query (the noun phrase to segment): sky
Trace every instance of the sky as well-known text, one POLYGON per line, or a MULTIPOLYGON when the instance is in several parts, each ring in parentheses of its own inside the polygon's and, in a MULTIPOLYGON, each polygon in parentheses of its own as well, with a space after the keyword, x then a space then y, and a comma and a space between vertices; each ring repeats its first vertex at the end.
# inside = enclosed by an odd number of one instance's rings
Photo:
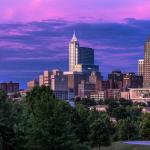
POLYGON ((98 64, 103 75, 106 77, 109 72, 118 69, 128 73, 130 71, 137 72, 137 60, 143 58, 144 50, 144 44, 150 34, 150 0, 73 0, 0 0, 0 82, 12 81, 21 83, 21 88, 26 88, 26 82, 35 78, 45 70, 50 70, 56 68, 64 70, 68 70, 68 45, 71 39, 73 33, 75 30, 81 46, 92 47, 95 51, 95 64, 98 64))

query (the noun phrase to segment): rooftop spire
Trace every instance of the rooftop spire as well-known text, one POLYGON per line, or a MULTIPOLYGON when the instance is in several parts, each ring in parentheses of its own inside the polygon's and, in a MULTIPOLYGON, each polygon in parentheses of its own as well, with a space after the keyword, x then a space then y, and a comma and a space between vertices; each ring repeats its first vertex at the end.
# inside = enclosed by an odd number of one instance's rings
POLYGON ((74 30, 74 33, 71 41, 78 41, 74 30))

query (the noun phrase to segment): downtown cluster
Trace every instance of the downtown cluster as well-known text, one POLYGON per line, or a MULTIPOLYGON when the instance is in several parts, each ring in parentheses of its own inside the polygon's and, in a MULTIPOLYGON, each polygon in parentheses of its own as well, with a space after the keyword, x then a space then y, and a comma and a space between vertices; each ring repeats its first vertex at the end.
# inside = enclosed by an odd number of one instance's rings
POLYGON ((85 150, 90 150, 95 147, 100 149, 104 146, 108 146, 112 143, 118 141, 143 140, 150 140, 150 116, 149 111, 150 90, 149 85, 150 73, 149 69, 150 63, 149 59, 150 41, 146 42, 145 49, 145 56, 144 61, 140 60, 139 63, 139 74, 131 73, 123 73, 120 71, 112 71, 112 73, 108 75, 108 81, 104 80, 99 70, 99 66, 94 64, 94 49, 79 46, 79 42, 74 34, 69 46, 69 72, 64 72, 58 69, 44 71, 43 75, 39 75, 39 80, 33 80, 28 83, 28 89, 19 91, 19 84, 14 82, 0 84, 0 111, 0 149, 5 150, 85 150), (68 102, 72 101, 74 105, 70 105, 68 102))

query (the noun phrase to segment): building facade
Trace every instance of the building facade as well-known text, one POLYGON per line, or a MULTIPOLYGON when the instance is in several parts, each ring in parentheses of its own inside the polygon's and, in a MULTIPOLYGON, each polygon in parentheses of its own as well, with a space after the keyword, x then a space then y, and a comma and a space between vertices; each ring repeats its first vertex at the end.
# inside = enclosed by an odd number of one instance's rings
POLYGON ((81 82, 78 86, 78 96, 81 98, 86 98, 90 97, 91 93, 95 93, 95 84, 83 81, 81 81, 81 82))
POLYGON ((144 86, 145 87, 150 87, 150 37, 149 37, 145 44, 144 53, 144 84, 143 82, 144 86))
POLYGON ((94 50, 91 48, 85 47, 81 47, 79 46, 79 42, 74 32, 71 42, 69 44, 69 71, 72 72, 84 72, 99 71, 99 67, 98 65, 94 65, 94 50))
POLYGON ((144 74, 144 59, 139 59, 138 62, 138 74, 139 76, 143 76, 144 74))
POLYGON ((2 90, 8 94, 9 93, 14 93, 19 92, 19 83, 15 83, 11 81, 9 82, 0 83, 0 90, 2 90))
POLYGON ((112 71, 109 75, 108 73, 108 78, 110 85, 110 89, 118 89, 122 90, 122 83, 123 75, 121 71, 112 71))
POLYGON ((42 85, 46 86, 50 86, 51 82, 50 79, 51 72, 47 70, 45 70, 42 76, 41 74, 39 77, 39 86, 43 86, 42 85))
POLYGON ((90 98, 96 100, 96 101, 105 100, 106 98, 106 91, 98 91, 100 92, 92 93, 90 96, 90 98))
POLYGON ((33 80, 32 80, 28 82, 27 83, 27 88, 30 90, 34 88, 35 87, 39 86, 39 84, 37 80, 35 79, 33 80))
POLYGON ((127 73, 123 75, 123 91, 128 91, 130 87, 131 88, 142 88, 143 84, 143 76, 139 76, 134 73, 130 72, 131 73, 127 73))
POLYGON ((68 82, 68 90, 74 92, 74 95, 77 96, 78 96, 78 84, 80 84, 82 80, 86 80, 84 79, 86 78, 84 74, 80 72, 64 72, 64 74, 67 78, 68 82))

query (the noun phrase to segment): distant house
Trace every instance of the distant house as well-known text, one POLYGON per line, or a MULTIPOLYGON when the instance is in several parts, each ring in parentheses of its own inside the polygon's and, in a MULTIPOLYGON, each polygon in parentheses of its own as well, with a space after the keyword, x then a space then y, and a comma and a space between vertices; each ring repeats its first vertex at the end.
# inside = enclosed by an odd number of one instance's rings
POLYGON ((142 110, 143 113, 150 113, 150 107, 144 107, 142 110))
POLYGON ((107 111, 108 106, 106 105, 95 105, 97 106, 92 106, 88 108, 91 110, 93 110, 94 109, 99 112, 107 112, 107 111))

